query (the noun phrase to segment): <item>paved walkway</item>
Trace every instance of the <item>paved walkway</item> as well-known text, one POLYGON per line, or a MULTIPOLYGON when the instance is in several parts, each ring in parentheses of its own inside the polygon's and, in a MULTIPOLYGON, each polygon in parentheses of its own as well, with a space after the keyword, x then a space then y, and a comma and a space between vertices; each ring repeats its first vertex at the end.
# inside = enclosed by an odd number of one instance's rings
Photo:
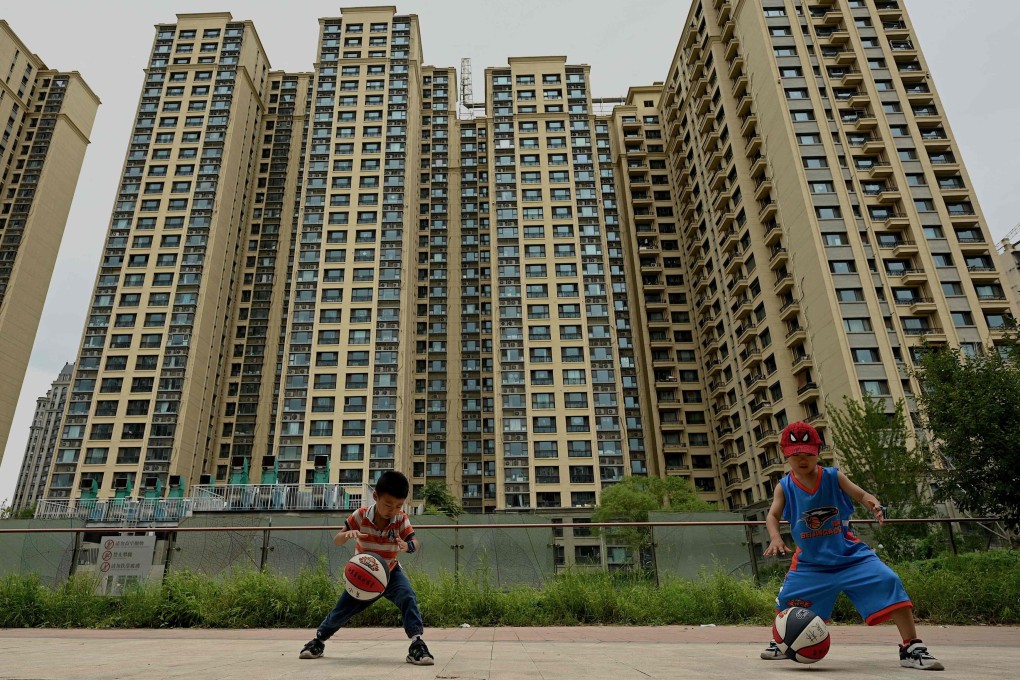
MULTIPOLYGON (((191 629, 159 630, 0 630, 0 680, 205 678, 248 680, 286 678, 313 680, 319 678, 477 680, 646 680, 650 678, 753 679, 788 678, 820 673, 831 678, 861 679, 916 678, 919 672, 900 668, 897 661, 895 628, 890 625, 873 628, 861 626, 832 626, 833 647, 826 659, 808 667, 785 661, 762 662, 757 656, 770 634, 762 627, 578 627, 429 629, 425 637, 438 661, 433 667, 417 667, 404 663, 407 642, 400 629, 347 629, 327 643, 326 656, 318 660, 299 660, 296 655, 313 630, 213 630, 191 629)), ((948 669, 936 678, 1015 678, 1020 664, 1020 627, 921 627, 922 636, 948 669)))

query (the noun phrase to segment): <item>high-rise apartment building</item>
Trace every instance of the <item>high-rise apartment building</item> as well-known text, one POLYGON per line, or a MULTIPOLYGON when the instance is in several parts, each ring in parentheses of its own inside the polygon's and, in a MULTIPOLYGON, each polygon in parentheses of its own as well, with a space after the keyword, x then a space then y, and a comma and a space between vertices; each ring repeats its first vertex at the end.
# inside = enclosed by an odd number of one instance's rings
POLYGON ((455 69, 424 65, 417 18, 390 7, 354 8, 320 22, 314 71, 271 72, 252 26, 223 14, 179 15, 177 24, 159 25, 93 305, 76 371, 50 497, 74 497, 83 484, 103 497, 176 476, 201 489, 286 487, 312 495, 315 484, 364 485, 390 467, 408 472, 417 495, 431 481, 449 487, 471 512, 594 506, 602 488, 632 474, 688 477, 703 497, 737 510, 766 501, 783 469, 777 434, 789 420, 808 419, 826 432, 826 404, 867 394, 914 403, 909 368, 921 341, 958 344, 971 351, 996 338, 1011 314, 981 215, 904 10, 895 3, 702 0, 695 3, 664 83, 635 86, 611 109, 592 97, 589 68, 560 57, 520 57, 485 71, 485 107, 458 107, 455 69))
POLYGON ((1012 296, 1015 304, 1020 303, 1020 241, 1010 240, 1010 236, 1015 237, 1020 232, 1020 228, 1014 228, 1007 236, 1001 240, 998 249, 999 265, 1004 273, 1003 285, 1012 296))
POLYGON ((32 507, 43 498, 49 473, 60 434, 66 399, 72 375, 73 364, 66 364, 52 384, 46 395, 37 399, 35 411, 11 507, 15 511, 32 507))
POLYGON ((690 295, 712 431, 707 439, 686 441, 691 456, 709 453, 718 469, 717 489, 728 507, 739 508, 767 500, 783 469, 776 436, 787 422, 806 418, 826 433, 826 405, 842 406, 842 397, 904 399, 913 412, 915 384, 908 373, 923 342, 958 345, 971 352, 999 337, 1012 314, 995 261, 993 246, 954 138, 904 7, 894 0, 765 0, 757 4, 712 0, 694 3, 664 85, 659 109, 666 136, 675 205, 681 216, 681 234, 637 234, 640 275, 654 275, 657 257, 641 252, 642 237, 651 248, 678 249, 683 256, 686 291, 690 295))
POLYGON ((2 459, 77 181, 99 101, 78 73, 52 70, 16 36, 6 22, 0 19, 0 123, 5 126, 0 139, 0 340, 0 455, 2 459))

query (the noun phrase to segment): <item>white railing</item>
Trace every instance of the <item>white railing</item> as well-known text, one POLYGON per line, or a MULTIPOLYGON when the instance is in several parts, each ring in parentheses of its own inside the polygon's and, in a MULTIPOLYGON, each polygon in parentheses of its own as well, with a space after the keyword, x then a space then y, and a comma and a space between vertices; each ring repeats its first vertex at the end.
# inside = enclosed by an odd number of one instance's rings
POLYGON ((371 502, 371 487, 364 484, 308 484, 302 485, 268 484, 226 485, 198 485, 191 488, 191 496, 184 498, 160 499, 45 499, 37 502, 35 519, 78 519, 86 522, 128 524, 149 523, 175 523, 195 512, 292 511, 349 511, 371 502))
POLYGON ((192 514, 193 504, 191 498, 159 499, 139 499, 122 498, 101 500, 87 499, 41 500, 36 507, 35 519, 77 519, 88 522, 129 524, 136 523, 175 523, 192 514))
POLYGON ((323 510, 352 510, 361 507, 364 501, 372 496, 370 488, 363 484, 316 484, 296 485, 274 484, 255 484, 245 485, 229 484, 220 486, 202 485, 192 487, 192 498, 194 502, 194 510, 201 511, 323 510))

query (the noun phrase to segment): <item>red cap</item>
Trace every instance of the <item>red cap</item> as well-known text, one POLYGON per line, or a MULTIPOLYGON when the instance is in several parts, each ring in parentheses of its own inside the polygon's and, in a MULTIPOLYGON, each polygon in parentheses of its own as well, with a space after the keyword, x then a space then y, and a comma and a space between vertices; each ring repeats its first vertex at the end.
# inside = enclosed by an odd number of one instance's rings
POLYGON ((782 433, 780 444, 784 456, 788 457, 800 453, 807 453, 813 455, 818 455, 822 442, 817 430, 811 425, 802 421, 787 424, 782 433))

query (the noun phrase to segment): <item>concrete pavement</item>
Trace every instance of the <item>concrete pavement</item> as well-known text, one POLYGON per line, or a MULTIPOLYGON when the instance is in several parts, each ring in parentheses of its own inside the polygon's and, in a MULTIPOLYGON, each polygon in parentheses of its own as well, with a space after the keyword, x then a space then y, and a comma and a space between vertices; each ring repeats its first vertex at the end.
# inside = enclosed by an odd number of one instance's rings
MULTIPOLYGON (((870 628, 859 626, 831 626, 832 648, 827 658, 807 667, 786 661, 761 661, 757 655, 769 638, 769 630, 761 627, 576 627, 428 629, 425 638, 437 660, 433 667, 417 667, 404 663, 408 643, 401 630, 389 629, 346 629, 327 643, 326 656, 317 660, 298 660, 297 653, 314 631, 289 629, 261 630, 90 630, 0 629, 0 680, 212 678, 219 680, 368 678, 450 680, 645 680, 649 678, 758 679, 802 677, 807 674, 846 679, 911 678, 920 672, 899 668, 895 646, 897 635, 892 625, 870 628)), ((932 627, 922 626, 920 631, 931 651, 948 667, 938 678, 1013 678, 1020 667, 1020 627, 932 627)))

